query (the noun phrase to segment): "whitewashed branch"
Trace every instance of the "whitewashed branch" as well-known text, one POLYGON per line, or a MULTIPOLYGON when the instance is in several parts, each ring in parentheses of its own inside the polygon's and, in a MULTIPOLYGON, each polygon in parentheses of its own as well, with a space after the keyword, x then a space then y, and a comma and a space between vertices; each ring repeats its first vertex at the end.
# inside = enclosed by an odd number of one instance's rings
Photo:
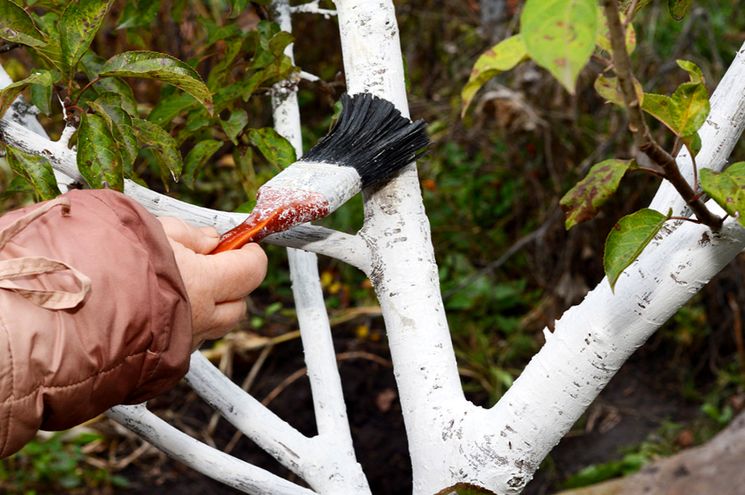
MULTIPOLYGON (((375 192, 367 192, 365 199, 366 222, 360 233, 371 247, 373 265, 369 275, 379 299, 385 322, 406 428, 413 470, 414 493, 431 495, 446 486, 436 483, 449 473, 451 452, 443 449, 443 436, 453 418, 462 414, 465 403, 439 287, 439 278, 430 236, 429 222, 425 214, 415 166, 411 164, 396 178, 375 192)), ((393 102, 404 115, 408 115, 400 43, 394 8, 392 1, 336 0, 347 86, 350 94, 367 91, 393 102)))
MULTIPOLYGON (((321 488, 324 493, 342 493, 350 495, 370 495, 370 489, 367 480, 359 464, 356 460, 329 321, 319 275, 316 254, 288 248, 288 257, 294 298, 312 396, 318 433, 314 441, 333 453, 319 467, 324 484, 321 488)), ((303 155, 300 113, 296 86, 289 87, 277 83, 272 90, 273 117, 275 130, 292 144, 298 157, 303 155)), ((288 0, 274 0, 275 19, 283 31, 292 32, 291 8, 288 0)), ((294 61, 294 44, 286 46, 285 53, 294 61)))
MULTIPOLYGON (((451 359, 452 352, 439 294, 429 291, 438 286, 425 219, 420 229, 414 220, 423 218, 420 193, 411 169, 391 184, 366 198, 367 219, 362 233, 369 242, 374 261, 370 275, 378 294, 386 323, 409 440, 414 476, 414 494, 430 495, 458 483, 470 483, 504 494, 519 494, 545 456, 589 404, 628 355, 745 246, 742 229, 730 219, 720 237, 695 224, 683 225, 647 249, 619 283, 615 297, 602 285, 557 323, 557 331, 493 410, 479 409, 463 399, 451 359)), ((336 0, 349 92, 369 91, 389 99, 405 110, 402 67, 392 3, 358 0, 336 0)), ((730 95, 715 105, 709 122, 721 128, 731 124, 720 112, 741 107, 743 77, 722 91, 730 95)), ((707 137, 707 145, 716 150, 708 166, 720 167, 742 128, 736 123, 735 128, 707 137)), ((740 56, 733 70, 739 72, 740 56)))
POLYGON ((144 405, 134 406, 115 406, 106 413, 108 417, 122 424, 165 452, 171 457, 199 472, 245 493, 256 495, 315 495, 316 492, 297 485, 209 446, 180 431, 148 411, 144 405))
MULTIPOLYGON (((702 143, 702 148, 696 156, 697 168, 707 168, 718 171, 724 168, 745 127, 745 45, 743 45, 716 88, 710 99, 711 111, 699 133, 702 143)), ((665 213, 672 207, 674 216, 689 216, 691 212, 680 195, 669 182, 664 180, 649 207, 665 213)), ((685 146, 677 156, 676 160, 683 176, 691 183, 693 182, 693 163, 685 146)))
MULTIPOLYGON (((0 117, 16 123, 23 127, 44 138, 48 139, 49 137, 42 125, 37 121, 38 109, 34 106, 29 104, 24 101, 23 97, 19 96, 13 103, 5 115, 0 117)), ((74 181, 69 177, 54 169, 54 174, 61 192, 66 192, 74 181)), ((0 90, 13 82, 0 64, 0 90)))
MULTIPOLYGON (((265 239, 268 243, 307 250, 338 259, 365 271, 369 265, 367 245, 355 236, 316 226, 305 225, 284 233, 272 235, 265 239)), ((228 230, 243 221, 246 215, 209 209, 190 204, 151 190, 126 179, 124 192, 140 203, 152 213, 161 216, 172 216, 183 219, 200 226, 211 226, 222 232, 228 230)), ((15 122, 0 118, 0 140, 29 153, 45 156, 55 169, 74 181, 84 182, 77 169, 75 152, 58 142, 52 141, 32 132, 15 122)))
POLYGON ((319 0, 314 0, 298 5, 289 7, 289 13, 295 14, 296 13, 306 13, 317 14, 322 15, 327 18, 336 15, 336 11, 328 9, 324 9, 319 6, 319 0))
MULTIPOLYGON (((370 494, 370 490, 360 466, 356 461, 335 356, 330 327, 319 279, 315 254, 288 248, 288 254, 299 323, 319 433, 313 440, 303 436, 232 382, 200 355, 193 355, 187 382, 196 392, 229 421, 276 459, 304 479, 320 493, 370 494)), ((295 89, 279 83, 273 88, 272 97, 276 130, 294 145, 298 157, 302 155, 302 144, 298 106, 295 89)), ((279 0, 274 2, 282 30, 291 31, 289 5, 287 1, 279 0)), ((292 58, 291 45, 285 52, 292 58)))
POLYGON ((272 412, 249 394, 244 391, 207 360, 201 353, 196 352, 191 355, 190 368, 186 376, 186 382, 202 399, 219 412, 234 426, 293 472, 305 478, 305 470, 302 464, 303 458, 316 457, 311 449, 310 440, 272 412))

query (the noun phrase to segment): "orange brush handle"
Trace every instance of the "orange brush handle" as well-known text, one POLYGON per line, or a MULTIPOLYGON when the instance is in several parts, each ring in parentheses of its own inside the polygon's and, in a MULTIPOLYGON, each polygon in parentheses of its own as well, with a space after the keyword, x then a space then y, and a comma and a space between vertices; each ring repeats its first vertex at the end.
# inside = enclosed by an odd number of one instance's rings
POLYGON ((280 213, 276 212, 263 220, 259 221, 254 217, 249 216, 244 222, 222 235, 219 245, 209 254, 216 254, 222 252, 240 248, 250 242, 257 242, 270 234, 275 232, 271 225, 280 213))

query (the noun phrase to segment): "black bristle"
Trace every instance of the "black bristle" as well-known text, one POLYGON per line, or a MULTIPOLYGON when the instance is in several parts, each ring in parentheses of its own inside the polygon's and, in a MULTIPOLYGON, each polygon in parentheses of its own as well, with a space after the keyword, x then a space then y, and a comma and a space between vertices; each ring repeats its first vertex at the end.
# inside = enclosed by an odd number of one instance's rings
POLYGON ((389 178, 399 170, 419 157, 429 143, 425 122, 421 120, 414 122, 401 115, 400 111, 390 102, 369 93, 362 93, 352 96, 347 94, 341 95, 342 109, 338 119, 328 134, 303 156, 303 161, 327 163, 354 167, 360 175, 363 188, 376 184, 389 178))

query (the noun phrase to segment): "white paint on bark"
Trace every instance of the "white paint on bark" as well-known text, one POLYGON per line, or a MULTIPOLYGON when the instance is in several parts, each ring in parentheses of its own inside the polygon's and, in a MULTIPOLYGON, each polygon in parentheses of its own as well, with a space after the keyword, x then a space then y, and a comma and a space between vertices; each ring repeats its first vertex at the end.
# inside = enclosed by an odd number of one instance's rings
MULTIPOLYGON (((437 270, 414 164, 388 184, 365 195, 365 225, 357 236, 315 229, 303 231, 307 242, 286 241, 349 261, 364 270, 372 279, 384 315, 410 447, 415 495, 430 495, 458 483, 471 483, 502 494, 519 494, 540 463, 602 389, 631 353, 745 246, 745 231, 730 218, 718 235, 703 226, 686 222, 668 226, 622 276, 612 294, 606 280, 558 320, 553 333, 545 331, 546 343, 501 400, 492 409, 477 408, 464 399, 440 294, 437 270)), ((238 394, 233 383, 196 355, 189 381, 218 410, 322 493, 366 493, 370 491, 353 457, 337 372, 329 359, 333 352, 319 288, 309 281, 317 279, 316 263, 304 254, 292 253, 293 277, 320 434, 312 439, 303 436, 246 394, 238 394), (321 479, 336 474, 347 478, 337 483, 321 479)), ((350 93, 367 91, 389 100, 408 116, 402 60, 392 0, 336 0, 346 75, 350 93)), ((216 469, 223 481, 249 493, 301 494, 310 492, 200 444, 140 408, 117 408, 111 414, 195 469, 216 469)), ((745 46, 733 63, 713 97, 712 112, 701 132, 704 146, 698 164, 720 170, 740 136, 745 118, 745 46)), ((198 208, 157 194, 128 182, 125 191, 157 213, 176 215, 199 224, 220 226, 222 231, 242 220, 242 216, 198 208)), ((0 138, 26 150, 49 157, 56 169, 78 178, 74 152, 7 120, 0 120, 0 138)), ((295 104, 278 106, 277 128, 299 146, 293 122, 298 113, 295 104)), ((652 204, 661 211, 680 202, 662 189, 652 204)), ((293 89, 285 85, 286 93, 275 92, 274 98, 293 98, 293 89)))
POLYGON ((257 495, 316 495, 314 491, 304 488, 211 447, 178 430, 146 409, 144 405, 135 406, 116 406, 107 411, 107 416, 122 424, 175 459, 197 471, 245 493, 257 495))

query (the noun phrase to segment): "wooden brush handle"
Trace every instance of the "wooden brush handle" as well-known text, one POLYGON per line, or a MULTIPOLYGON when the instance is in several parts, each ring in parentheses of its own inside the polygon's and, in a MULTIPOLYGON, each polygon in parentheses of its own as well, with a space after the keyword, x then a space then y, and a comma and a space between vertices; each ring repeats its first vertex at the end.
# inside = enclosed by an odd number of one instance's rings
POLYGON ((256 206, 249 216, 239 225, 222 235, 220 243, 210 254, 214 254, 234 249, 238 249, 249 242, 257 242, 271 234, 284 231, 296 225, 324 217, 329 213, 328 201, 320 194, 311 192, 294 190, 274 190, 270 189, 260 191, 256 206))
POLYGON ((279 213, 276 213, 259 221, 255 216, 250 216, 242 223, 222 235, 219 244, 210 254, 215 254, 226 251, 240 248, 250 242, 258 242, 275 231, 272 226, 279 213))

